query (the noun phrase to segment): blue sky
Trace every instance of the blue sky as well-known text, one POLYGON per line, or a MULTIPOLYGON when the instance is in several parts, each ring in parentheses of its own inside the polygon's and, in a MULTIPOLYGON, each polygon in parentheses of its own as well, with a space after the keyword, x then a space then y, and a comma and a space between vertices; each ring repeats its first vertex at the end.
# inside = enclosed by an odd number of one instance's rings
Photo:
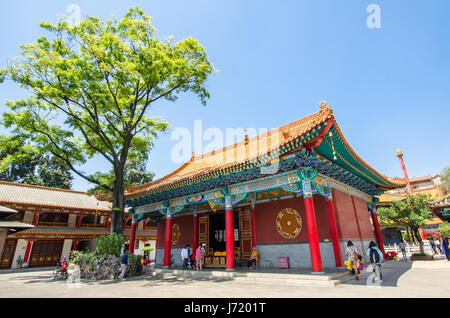
MULTIPOLYGON (((450 164, 450 140, 449 135, 450 101, 450 0, 416 1, 359 0, 271 1, 236 0, 96 1, 33 1, 16 0, 2 3, 0 14, 0 65, 5 65, 9 59, 17 55, 20 42, 32 42, 43 33, 38 26, 41 20, 56 22, 57 14, 65 14, 69 4, 74 3, 80 7, 82 15, 88 14, 103 18, 113 15, 121 17, 129 6, 140 5, 151 17, 160 37, 173 35, 177 41, 192 35, 204 46, 210 59, 219 72, 211 77, 206 84, 212 96, 205 107, 191 94, 182 95, 175 103, 161 102, 153 107, 150 114, 163 117, 171 123, 172 128, 183 127, 193 130, 195 120, 203 120, 203 128, 216 127, 224 130, 228 127, 276 127, 316 112, 319 100, 327 100, 348 142, 362 158, 379 171, 391 177, 403 175, 395 150, 402 148, 409 177, 437 173, 450 164), (366 24, 368 14, 365 9, 371 4, 378 4, 381 10, 381 29, 369 29, 366 24)), ((170 131, 158 138, 150 154, 149 169, 161 177, 179 166, 170 160, 171 149, 176 142, 170 139, 170 131)), ((0 112, 7 111, 4 101, 21 98, 26 93, 14 83, 8 82, 0 85, 0 112)), ((107 169, 102 159, 93 159, 83 170, 90 172, 107 169)), ((90 185, 77 177, 72 188, 85 191, 90 185)))

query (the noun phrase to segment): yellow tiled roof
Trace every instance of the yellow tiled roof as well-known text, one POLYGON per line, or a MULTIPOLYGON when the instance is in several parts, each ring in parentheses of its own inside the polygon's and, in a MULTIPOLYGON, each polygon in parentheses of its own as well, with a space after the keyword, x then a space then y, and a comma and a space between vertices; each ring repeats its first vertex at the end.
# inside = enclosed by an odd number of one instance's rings
POLYGON ((97 200, 94 196, 89 196, 82 192, 70 190, 22 184, 0 181, 0 203, 10 205, 28 205, 58 208, 66 208, 90 210, 101 211, 111 211, 111 203, 97 200))
POLYGON ((390 179, 378 172, 359 157, 348 144, 342 134, 334 118, 331 107, 321 105, 320 111, 311 115, 256 136, 252 137, 228 146, 216 151, 193 157, 177 169, 163 177, 149 183, 137 186, 130 186, 126 191, 126 196, 133 196, 148 192, 213 172, 215 172, 247 162, 269 153, 304 136, 317 126, 326 123, 331 120, 343 142, 352 155, 364 166, 382 179, 391 184, 393 188, 404 185, 402 181, 390 179))

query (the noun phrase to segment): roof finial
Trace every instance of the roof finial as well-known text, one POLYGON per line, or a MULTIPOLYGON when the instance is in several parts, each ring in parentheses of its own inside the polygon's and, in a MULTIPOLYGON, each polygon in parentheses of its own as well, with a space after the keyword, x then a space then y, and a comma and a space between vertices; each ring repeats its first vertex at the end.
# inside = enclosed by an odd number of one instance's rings
POLYGON ((190 161, 194 161, 195 153, 194 149, 192 152, 192 155, 190 161))
POLYGON ((249 139, 247 132, 247 129, 245 129, 245 135, 244 140, 246 145, 248 143, 249 139))
POLYGON ((323 100, 324 101, 320 101, 319 104, 319 105, 322 110, 328 107, 327 101, 323 100))

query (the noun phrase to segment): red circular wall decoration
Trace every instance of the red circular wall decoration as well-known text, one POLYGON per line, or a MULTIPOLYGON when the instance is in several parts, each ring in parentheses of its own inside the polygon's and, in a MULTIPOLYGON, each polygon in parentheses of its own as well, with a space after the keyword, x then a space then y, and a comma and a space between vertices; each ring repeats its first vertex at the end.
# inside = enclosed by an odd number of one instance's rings
POLYGON ((276 224, 277 230, 282 237, 291 239, 298 236, 302 228, 302 220, 300 214, 294 209, 290 208, 286 208, 278 213, 276 220, 276 224))

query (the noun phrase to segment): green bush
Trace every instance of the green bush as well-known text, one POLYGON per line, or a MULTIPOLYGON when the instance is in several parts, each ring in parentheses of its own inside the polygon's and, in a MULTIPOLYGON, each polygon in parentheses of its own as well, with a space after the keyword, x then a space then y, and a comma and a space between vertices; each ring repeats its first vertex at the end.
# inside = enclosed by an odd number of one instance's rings
POLYGON ((112 235, 101 236, 97 238, 94 239, 94 240, 96 244, 97 252, 100 256, 101 255, 107 254, 112 255, 119 257, 121 248, 124 241, 124 239, 122 235, 114 233, 110 234, 112 235))
POLYGON ((412 256, 431 256, 429 254, 423 253, 416 253, 412 254, 412 256))
POLYGON ((445 222, 439 225, 440 234, 445 238, 446 237, 450 237, 450 224, 449 222, 445 222))
POLYGON ((75 251, 71 251, 70 255, 69 262, 76 264, 80 264, 79 263, 82 258, 83 254, 81 251, 73 250, 75 251))

